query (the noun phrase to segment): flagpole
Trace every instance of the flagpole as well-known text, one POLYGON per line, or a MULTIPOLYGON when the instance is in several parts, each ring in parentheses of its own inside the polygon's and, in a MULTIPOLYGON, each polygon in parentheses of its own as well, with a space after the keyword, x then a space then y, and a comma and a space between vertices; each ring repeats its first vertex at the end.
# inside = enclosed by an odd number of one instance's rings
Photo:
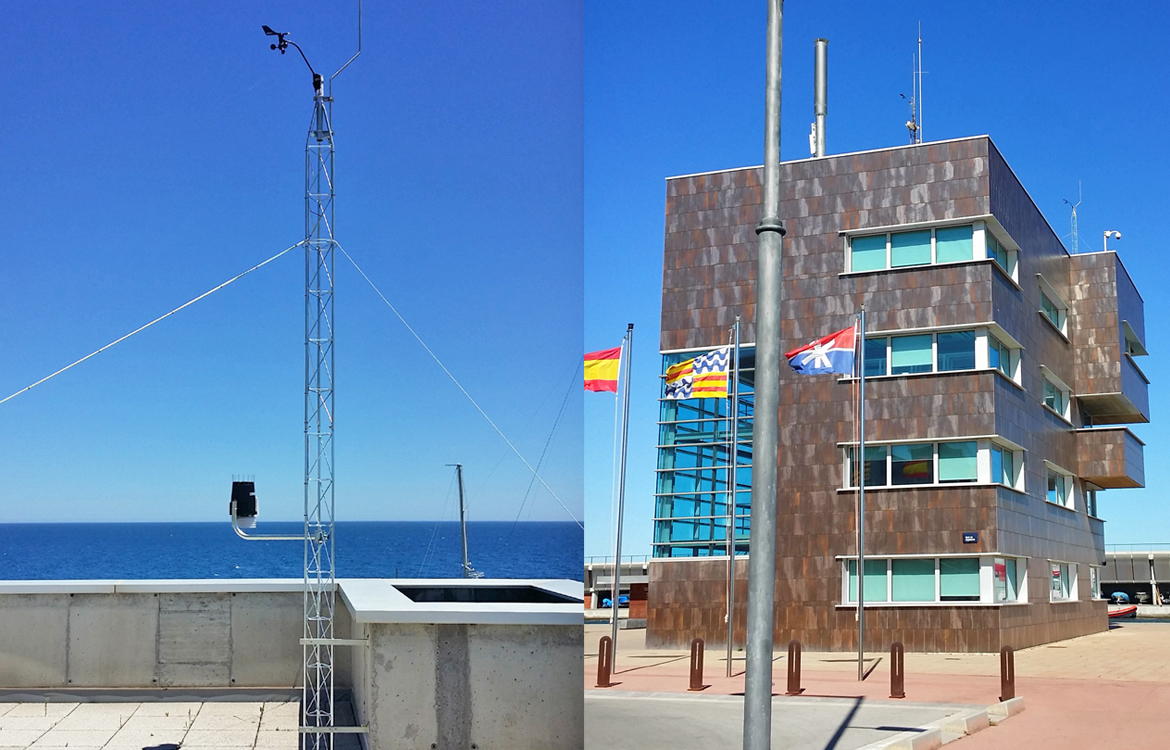
POLYGON ((864 680, 864 524, 865 502, 865 334, 866 327, 865 305, 861 306, 859 326, 860 332, 860 355, 858 364, 859 382, 859 441, 857 457, 858 505, 858 558, 857 567, 858 591, 858 681, 864 680))
POLYGON ((739 424, 738 411, 739 354, 740 338, 740 316, 736 315, 734 330, 732 357, 733 366, 731 370, 732 382, 729 415, 731 424, 729 457, 728 482, 729 489, 727 547, 729 556, 729 568, 727 598, 727 655, 726 676, 730 678, 733 672, 732 664, 734 625, 735 552, 736 548, 735 530, 736 518, 738 433, 739 424))
POLYGON ((616 672, 616 665, 620 588, 621 541, 624 512, 624 502, 630 392, 630 379, 632 359, 632 343, 634 323, 629 323, 623 343, 621 361, 625 363, 624 374, 621 447, 621 457, 619 467, 618 507, 615 540, 612 601, 611 671, 616 672))
POLYGON ((746 653, 743 750, 767 750, 771 747, 773 662, 776 587, 778 452, 780 418, 781 312, 783 274, 782 241, 785 231, 780 215, 780 141, 781 57, 783 0, 768 0, 765 95, 765 156, 763 169, 761 219, 755 230, 759 239, 757 258, 755 327, 756 357, 754 400, 750 546, 745 649, 746 653))

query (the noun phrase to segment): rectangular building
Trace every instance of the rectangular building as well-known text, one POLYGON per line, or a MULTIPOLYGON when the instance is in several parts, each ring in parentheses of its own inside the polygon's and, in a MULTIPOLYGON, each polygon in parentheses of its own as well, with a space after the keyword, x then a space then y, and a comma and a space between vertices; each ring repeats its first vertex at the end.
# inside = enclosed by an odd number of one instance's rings
MULTIPOLYGON (((790 162, 782 164, 783 286, 781 345, 785 351, 851 325, 864 303, 867 311, 867 436, 865 456, 857 457, 855 379, 832 375, 804 376, 783 367, 781 383, 775 639, 780 645, 795 637, 809 649, 856 650, 857 481, 865 480, 867 646, 877 651, 901 640, 912 651, 997 651, 1002 644, 1019 648, 1107 629, 1107 615, 1097 582, 1106 557, 1096 499, 1101 490, 1143 486, 1143 444, 1123 424, 1149 421, 1148 382, 1133 358, 1145 354, 1142 298, 1114 251, 1070 255, 989 138, 982 136, 790 162)), ((757 167, 670 178, 667 187, 661 338, 662 368, 726 344, 737 314, 743 320, 736 478, 736 642, 744 638, 751 481, 756 251, 763 168, 757 167)), ((711 644, 725 642, 730 424, 727 399, 662 400, 653 558, 649 569, 648 645, 685 646, 696 635, 711 644)))

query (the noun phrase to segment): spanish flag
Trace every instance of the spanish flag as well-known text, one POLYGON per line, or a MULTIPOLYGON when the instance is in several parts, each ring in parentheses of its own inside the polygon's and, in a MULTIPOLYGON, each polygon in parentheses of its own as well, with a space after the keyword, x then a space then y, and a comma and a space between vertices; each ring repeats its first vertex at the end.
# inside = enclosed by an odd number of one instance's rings
POLYGON ((585 354, 584 359, 584 386, 585 390, 597 392, 607 391, 616 393, 622 347, 619 347, 585 354))

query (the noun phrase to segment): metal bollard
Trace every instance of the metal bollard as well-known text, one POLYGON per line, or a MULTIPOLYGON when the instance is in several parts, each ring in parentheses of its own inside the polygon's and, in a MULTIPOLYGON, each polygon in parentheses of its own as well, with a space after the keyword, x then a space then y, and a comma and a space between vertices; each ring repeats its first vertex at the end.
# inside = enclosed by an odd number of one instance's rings
POLYGON ((1001 689, 1000 702, 1013 699, 1015 695, 1014 650, 1009 646, 1002 646, 1001 651, 1001 689))
POLYGON ((612 663, 613 656, 612 639, 610 636, 602 636, 599 645, 598 670, 596 687, 601 688, 606 688, 612 685, 610 678, 613 664, 612 663))
POLYGON ((703 684, 703 674, 704 642, 701 638, 695 637, 691 644, 690 671, 690 681, 688 691, 702 691, 708 686, 703 684))
POLYGON ((905 698, 904 681, 904 645, 900 642, 894 642, 891 646, 891 690, 890 697, 897 699, 905 698))
POLYGON ((801 686, 801 645, 799 641, 794 639, 788 644, 788 675, 786 695, 792 696, 801 694, 804 690, 801 686))

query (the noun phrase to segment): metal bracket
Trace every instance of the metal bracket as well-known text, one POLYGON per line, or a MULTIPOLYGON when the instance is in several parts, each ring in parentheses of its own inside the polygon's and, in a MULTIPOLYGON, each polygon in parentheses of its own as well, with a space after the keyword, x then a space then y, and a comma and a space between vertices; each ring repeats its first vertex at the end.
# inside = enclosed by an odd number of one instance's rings
POLYGON ((230 504, 230 509, 232 525, 233 529, 237 535, 244 539, 258 541, 269 540, 302 541, 306 540, 304 534, 294 536, 290 535, 246 535, 238 525, 237 506, 237 502, 233 499, 230 504))

